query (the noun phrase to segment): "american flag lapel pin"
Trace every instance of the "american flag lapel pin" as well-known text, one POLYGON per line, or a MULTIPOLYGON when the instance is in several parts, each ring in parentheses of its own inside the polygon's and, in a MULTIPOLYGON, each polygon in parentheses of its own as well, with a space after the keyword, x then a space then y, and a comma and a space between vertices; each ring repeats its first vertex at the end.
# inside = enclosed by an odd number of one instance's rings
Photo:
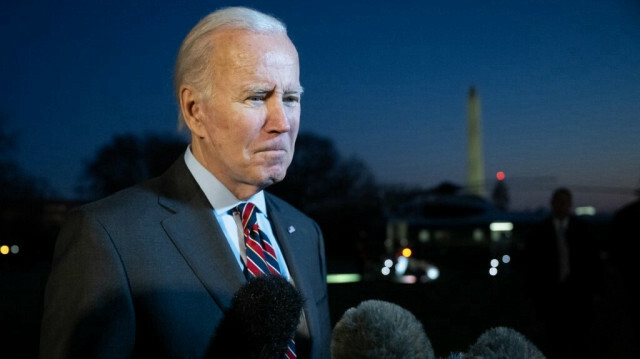
POLYGON ((290 234, 294 232, 295 232, 295 227, 293 226, 289 226, 288 229, 288 233, 290 234))

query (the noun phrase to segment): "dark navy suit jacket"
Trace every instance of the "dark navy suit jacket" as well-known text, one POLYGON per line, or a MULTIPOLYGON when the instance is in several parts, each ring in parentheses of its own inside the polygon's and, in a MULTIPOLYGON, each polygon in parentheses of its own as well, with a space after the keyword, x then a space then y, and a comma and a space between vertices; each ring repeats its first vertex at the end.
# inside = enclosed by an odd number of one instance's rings
MULTIPOLYGON (((117 193, 102 200, 83 206, 70 214, 57 239, 51 274, 46 287, 40 346, 40 358, 109 358, 146 357, 187 358, 222 357, 211 344, 234 294, 246 281, 213 214, 210 204, 180 157, 164 175, 143 184, 117 193)), ((305 299, 304 311, 311 338, 310 347, 311 358, 329 358, 330 326, 322 233, 316 223, 294 208, 276 197, 266 193, 268 215, 296 287, 305 299)))

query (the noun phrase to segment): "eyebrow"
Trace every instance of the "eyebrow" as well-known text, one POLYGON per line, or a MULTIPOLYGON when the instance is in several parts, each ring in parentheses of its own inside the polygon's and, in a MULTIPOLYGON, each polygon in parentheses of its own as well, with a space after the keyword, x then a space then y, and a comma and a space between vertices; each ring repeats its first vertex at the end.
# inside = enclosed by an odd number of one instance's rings
POLYGON ((302 95, 304 93, 304 89, 301 85, 300 87, 293 89, 289 90, 285 90, 284 93, 285 94, 297 94, 302 95))
MULTIPOLYGON (((264 94, 272 93, 275 91, 275 87, 270 89, 268 88, 256 86, 257 87, 250 87, 246 88, 245 92, 249 93, 264 94)), ((302 95, 304 91, 303 87, 301 86, 296 88, 284 90, 282 94, 287 95, 295 94, 302 95)))

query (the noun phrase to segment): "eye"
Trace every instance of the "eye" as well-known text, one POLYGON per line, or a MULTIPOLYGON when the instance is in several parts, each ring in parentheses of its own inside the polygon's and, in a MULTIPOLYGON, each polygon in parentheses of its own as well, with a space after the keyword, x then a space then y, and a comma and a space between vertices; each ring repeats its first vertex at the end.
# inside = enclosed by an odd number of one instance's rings
POLYGON ((252 95, 246 98, 248 99, 245 100, 252 102, 259 102, 264 101, 265 97, 264 95, 252 95))
POLYGON ((283 102, 286 104, 290 105, 294 105, 300 102, 300 96, 298 95, 286 95, 285 97, 284 95, 283 102))

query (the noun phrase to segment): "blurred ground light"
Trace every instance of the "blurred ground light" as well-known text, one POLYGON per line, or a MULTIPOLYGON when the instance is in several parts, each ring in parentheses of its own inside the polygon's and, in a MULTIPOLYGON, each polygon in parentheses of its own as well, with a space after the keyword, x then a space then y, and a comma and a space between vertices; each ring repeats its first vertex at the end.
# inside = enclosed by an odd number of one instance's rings
POLYGON ((327 277, 327 283, 333 284, 340 283, 348 283, 359 282, 361 279, 361 275, 356 273, 344 273, 342 274, 328 274, 327 277))
POLYGON ((8 255, 9 253, 14 254, 18 254, 20 250, 19 246, 17 245, 13 245, 9 247, 8 245, 4 245, 0 246, 0 254, 3 255, 8 255))

